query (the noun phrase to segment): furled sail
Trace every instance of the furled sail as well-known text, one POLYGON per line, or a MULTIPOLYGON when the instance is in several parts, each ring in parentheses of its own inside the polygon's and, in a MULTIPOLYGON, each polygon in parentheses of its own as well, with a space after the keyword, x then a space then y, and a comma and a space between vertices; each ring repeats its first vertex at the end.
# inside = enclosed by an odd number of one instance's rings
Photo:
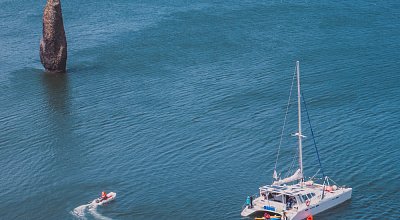
POLYGON ((293 175, 284 179, 278 181, 274 181, 273 185, 279 185, 295 181, 303 178, 303 176, 300 169, 298 169, 293 175))

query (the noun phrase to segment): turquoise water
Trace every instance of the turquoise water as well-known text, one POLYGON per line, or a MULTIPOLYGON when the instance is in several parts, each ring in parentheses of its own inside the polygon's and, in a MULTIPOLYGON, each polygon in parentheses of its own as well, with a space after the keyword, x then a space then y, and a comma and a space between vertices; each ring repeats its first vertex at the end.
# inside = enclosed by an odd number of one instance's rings
MULTIPOLYGON (((91 1, 63 1, 62 6, 68 45, 67 75, 45 75, 39 56, 39 42, 42 36, 42 16, 45 2, 0 0, 0 143, 1 191, 0 219, 241 219, 240 213, 247 196, 256 193, 259 187, 271 183, 295 62, 300 61, 301 81, 318 146, 324 172, 340 185, 345 184, 353 188, 353 199, 314 217, 320 219, 367 219, 381 214, 396 219, 400 214, 396 199, 399 194, 400 175, 399 128, 400 81, 399 68, 400 4, 396 1, 230 1, 91 1), (117 192, 117 200, 105 206, 91 208, 83 205, 99 196, 102 190, 117 192)), ((289 136, 296 131, 296 108, 294 104, 289 111, 288 123, 278 165, 278 171, 283 173, 293 160, 297 141, 289 136)), ((311 177, 318 169, 318 162, 304 116, 304 163, 306 175, 311 177)))

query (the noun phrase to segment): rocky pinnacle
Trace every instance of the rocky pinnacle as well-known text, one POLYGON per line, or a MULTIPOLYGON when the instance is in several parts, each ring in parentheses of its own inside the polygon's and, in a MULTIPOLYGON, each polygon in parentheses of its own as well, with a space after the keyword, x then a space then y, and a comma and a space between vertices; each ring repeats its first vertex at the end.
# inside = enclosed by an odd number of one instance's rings
POLYGON ((60 0, 48 0, 44 10, 43 19, 43 36, 40 42, 40 56, 42 64, 45 68, 46 72, 53 73, 66 73, 67 49, 67 44, 65 32, 63 24, 63 20, 60 0))

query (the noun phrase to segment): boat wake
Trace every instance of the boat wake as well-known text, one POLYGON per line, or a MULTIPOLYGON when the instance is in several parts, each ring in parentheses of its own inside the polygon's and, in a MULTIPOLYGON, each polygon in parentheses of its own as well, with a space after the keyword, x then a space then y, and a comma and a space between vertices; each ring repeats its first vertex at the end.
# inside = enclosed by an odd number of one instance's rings
POLYGON ((90 204, 86 205, 82 205, 78 207, 76 207, 72 212, 71 210, 71 214, 79 219, 87 220, 86 219, 85 214, 85 210, 87 209, 90 204))
POLYGON ((86 205, 82 205, 77 207, 70 213, 78 219, 86 220, 87 219, 86 216, 87 210, 94 218, 104 220, 111 220, 111 218, 106 217, 97 212, 97 208, 99 205, 93 202, 91 203, 86 205))
POLYGON ((90 203, 88 209, 89 211, 92 215, 94 217, 97 219, 106 220, 111 220, 111 218, 106 217, 97 212, 97 207, 100 205, 93 203, 91 205, 90 203))

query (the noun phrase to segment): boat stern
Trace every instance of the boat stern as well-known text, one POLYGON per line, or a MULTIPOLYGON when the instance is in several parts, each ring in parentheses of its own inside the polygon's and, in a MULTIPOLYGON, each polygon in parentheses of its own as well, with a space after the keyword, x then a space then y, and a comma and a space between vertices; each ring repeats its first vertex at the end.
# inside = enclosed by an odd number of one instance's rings
POLYGON ((253 214, 257 211, 255 208, 250 208, 247 206, 242 210, 241 215, 242 216, 249 216, 253 214))

